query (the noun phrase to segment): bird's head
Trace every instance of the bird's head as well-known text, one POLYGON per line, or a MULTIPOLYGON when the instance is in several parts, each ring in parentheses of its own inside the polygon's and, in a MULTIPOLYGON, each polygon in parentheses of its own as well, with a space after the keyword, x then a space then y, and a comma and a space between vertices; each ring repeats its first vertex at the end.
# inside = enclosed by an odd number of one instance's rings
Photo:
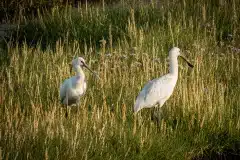
POLYGON ((91 72, 98 78, 100 77, 91 69, 90 68, 86 63, 84 59, 85 58, 79 57, 78 57, 76 58, 72 61, 72 65, 75 70, 77 70, 78 67, 82 67, 81 68, 85 67, 86 68, 91 72))
POLYGON ((194 67, 184 55, 183 55, 178 47, 173 47, 169 52, 169 58, 172 59, 173 58, 177 58, 179 56, 187 62, 187 63, 190 67, 194 67))
POLYGON ((72 65, 73 67, 80 66, 82 67, 86 65, 84 58, 80 57, 78 57, 73 60, 72 61, 72 65))
POLYGON ((169 52, 169 57, 176 57, 180 56, 180 49, 176 47, 173 47, 169 52))

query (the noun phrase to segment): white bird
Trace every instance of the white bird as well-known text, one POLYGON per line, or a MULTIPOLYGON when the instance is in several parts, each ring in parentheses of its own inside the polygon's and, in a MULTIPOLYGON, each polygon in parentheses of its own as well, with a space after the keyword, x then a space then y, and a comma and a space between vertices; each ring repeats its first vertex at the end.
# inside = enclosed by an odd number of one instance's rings
POLYGON ((154 79, 150 81, 144 86, 142 90, 139 94, 136 100, 134 107, 134 112, 136 113, 142 109, 145 108, 151 108, 156 106, 157 104, 161 108, 165 102, 172 94, 178 78, 178 59, 177 61, 178 56, 182 57, 188 64, 190 67, 194 67, 193 66, 184 56, 180 54, 180 49, 176 47, 173 47, 169 52, 169 58, 170 66, 169 73, 159 78, 154 79))
MULTIPOLYGON (((94 73, 87 65, 82 57, 78 57, 72 61, 72 66, 76 73, 76 75, 70 78, 65 80, 60 87, 60 93, 61 103, 67 106, 70 106, 74 104, 79 104, 80 98, 86 91, 87 84, 86 81, 85 75, 83 71, 83 67, 87 68, 89 70, 93 73, 94 73)), ((66 115, 67 117, 67 113, 66 111, 66 115)))

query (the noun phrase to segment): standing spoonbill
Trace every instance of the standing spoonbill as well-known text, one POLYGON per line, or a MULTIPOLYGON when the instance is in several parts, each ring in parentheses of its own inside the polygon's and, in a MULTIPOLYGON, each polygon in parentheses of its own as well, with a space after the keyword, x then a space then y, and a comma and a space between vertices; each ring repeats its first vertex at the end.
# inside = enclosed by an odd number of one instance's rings
POLYGON ((180 49, 176 47, 173 47, 169 52, 169 58, 170 66, 169 73, 159 78, 154 79, 150 81, 144 86, 142 90, 139 94, 136 100, 134 107, 134 112, 136 113, 142 109, 145 108, 151 108, 157 105, 161 108, 165 102, 172 94, 178 78, 178 59, 177 61, 178 56, 182 57, 188 64, 190 67, 194 67, 193 66, 184 56, 180 54, 180 49))
MULTIPOLYGON (((92 71, 85 62, 85 61, 82 57, 78 57, 72 61, 72 66, 76 73, 76 75, 70 78, 65 80, 60 87, 60 93, 61 103, 67 106, 70 106, 74 104, 78 105, 80 100, 80 97, 85 93, 87 85, 84 72, 83 71, 83 67, 87 68, 90 71, 95 74, 96 73, 92 71)), ((66 117, 68 115, 66 110, 66 117)))

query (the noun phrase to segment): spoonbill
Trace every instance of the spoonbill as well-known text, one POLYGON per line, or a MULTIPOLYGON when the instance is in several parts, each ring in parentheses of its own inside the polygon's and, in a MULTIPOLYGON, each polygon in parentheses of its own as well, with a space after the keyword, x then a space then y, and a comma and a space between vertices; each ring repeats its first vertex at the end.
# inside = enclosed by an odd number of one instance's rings
MULTIPOLYGON (((80 100, 80 98, 86 91, 87 84, 86 81, 85 75, 83 71, 83 67, 87 68, 90 71, 95 74, 95 72, 91 70, 85 62, 85 60, 81 57, 77 57, 79 58, 75 58, 72 62, 72 66, 76 73, 76 75, 70 78, 65 80, 60 87, 60 93, 61 103, 67 106, 70 106, 74 104, 78 105, 80 100)), ((68 115, 66 110, 66 116, 68 115)))
POLYGON ((150 108, 154 107, 158 105, 160 108, 164 105, 165 101, 167 101, 172 94, 178 78, 178 59, 177 61, 178 56, 179 56, 185 60, 190 67, 194 67, 193 66, 181 53, 180 55, 180 49, 176 47, 173 47, 169 52, 169 61, 170 66, 169 73, 159 78, 158 78, 151 80, 146 84, 145 85, 142 90, 137 97, 134 107, 134 112, 136 113, 142 109, 145 108, 150 108))

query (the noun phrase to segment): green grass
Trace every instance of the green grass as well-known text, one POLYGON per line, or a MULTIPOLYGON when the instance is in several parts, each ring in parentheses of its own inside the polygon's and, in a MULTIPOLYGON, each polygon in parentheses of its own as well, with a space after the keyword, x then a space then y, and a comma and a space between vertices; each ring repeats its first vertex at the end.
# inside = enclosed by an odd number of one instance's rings
POLYGON ((215 158, 221 154, 235 153, 239 155, 240 131, 240 77, 240 55, 231 48, 238 47, 239 35, 239 24, 240 14, 236 12, 239 8, 238 1, 229 3, 221 1, 224 5, 216 5, 202 1, 196 4, 189 0, 176 3, 163 2, 161 7, 157 4, 150 5, 142 4, 134 5, 126 2, 113 6, 92 6, 75 9, 68 7, 64 10, 56 8, 49 12, 34 18, 21 21, 22 26, 18 31, 18 38, 26 41, 19 42, 9 41, 5 49, 0 50, 7 58, 1 59, 2 69, 0 73, 1 86, 0 95, 0 127, 1 131, 0 144, 0 159, 163 159, 192 159, 204 156, 215 158), (158 77, 168 72, 167 55, 168 49, 173 46, 179 46, 195 66, 192 70, 180 59, 179 79, 173 94, 163 107, 164 118, 158 127, 151 119, 150 110, 144 109, 135 117, 131 111, 136 97, 143 86, 148 80, 158 77), (86 95, 82 98, 79 108, 73 107, 68 119, 64 118, 65 110, 60 106, 59 87, 63 80, 72 75, 68 63, 76 56, 83 56, 91 68, 100 75, 100 81, 86 71, 88 87, 86 95), (234 39, 230 40, 224 39, 223 33, 232 34, 234 39))
MULTIPOLYGON (((160 4, 156 3, 148 4, 135 3, 133 2, 129 4, 123 2, 120 4, 111 5, 103 8, 102 5, 82 5, 78 8, 74 8, 67 6, 63 9, 59 7, 54 7, 49 11, 45 11, 44 14, 39 13, 38 16, 32 16, 32 18, 21 16, 19 16, 20 28, 13 33, 13 38, 21 42, 25 41, 30 45, 36 45, 40 41, 43 47, 52 46, 54 47, 56 42, 60 39, 66 43, 76 40, 83 44, 85 43, 89 46, 99 46, 99 41, 103 38, 107 39, 111 38, 112 43, 117 42, 119 38, 126 38, 132 40, 132 34, 136 34, 136 29, 141 29, 147 32, 151 30, 164 30, 168 35, 172 33, 170 29, 179 29, 181 28, 175 26, 182 26, 181 31, 178 35, 180 37, 183 32, 185 34, 189 32, 204 31, 205 29, 206 34, 212 34, 218 42, 223 40, 227 41, 229 33, 234 36, 230 39, 236 40, 239 39, 239 12, 235 12, 239 9, 239 2, 232 1, 231 3, 222 2, 222 5, 218 5, 213 2, 206 2, 192 3, 183 1, 172 3, 163 2, 160 4)), ((172 36, 168 36, 169 40, 172 36)))

